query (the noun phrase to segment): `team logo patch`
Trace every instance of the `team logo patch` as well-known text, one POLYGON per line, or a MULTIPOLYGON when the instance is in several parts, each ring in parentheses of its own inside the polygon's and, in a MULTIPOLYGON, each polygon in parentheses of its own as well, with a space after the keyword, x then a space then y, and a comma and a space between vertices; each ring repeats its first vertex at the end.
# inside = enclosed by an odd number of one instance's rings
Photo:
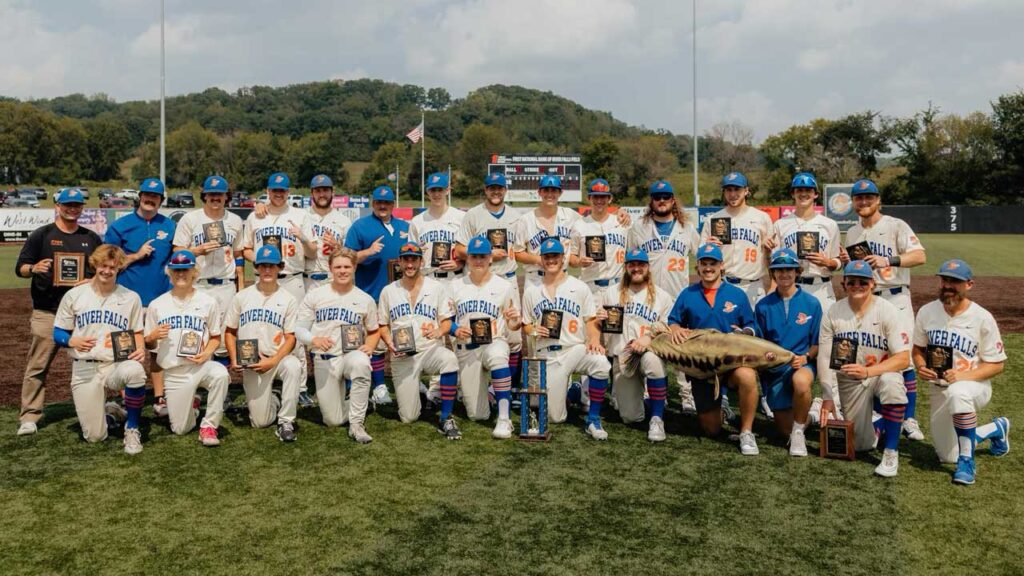
POLYGON ((733 181, 737 179, 738 178, 738 174, 734 173, 730 173, 727 178, 728 181, 733 181))
POLYGON ((161 240, 165 239, 168 237, 168 233, 166 231, 160 230, 162 231, 158 231, 156 235, 156 239, 161 240))
POLYGON ((436 176, 431 177, 431 182, 434 183, 438 182, 439 180, 439 176, 435 175, 436 176))
POLYGON ((812 316, 807 315, 801 311, 796 317, 795 321, 797 325, 803 325, 812 319, 812 316))
POLYGON ((264 248, 262 255, 266 257, 269 257, 271 253, 269 248, 264 248))
POLYGON ((656 186, 657 189, 663 189, 665 188, 665 184, 663 181, 659 181, 656 186))
POLYGON ((712 246, 709 245, 705 247, 705 253, 711 253, 714 251, 712 246))
POLYGON ((480 239, 476 239, 474 242, 474 247, 480 247, 482 244, 482 240, 480 239))
POLYGON ((283 176, 279 175, 275 177, 275 183, 279 183, 283 181, 283 176))
POLYGON ((859 189, 864 190, 862 189, 866 189, 869 187, 869 183, 866 181, 861 181, 859 185, 859 189))
POLYGON ((212 179, 211 180, 211 186, 218 186, 220 182, 219 179, 215 178, 214 178, 212 179))
POLYGON ((736 305, 730 301, 726 301, 723 306, 723 312, 727 313, 731 313, 732 312, 736 309, 736 305))
POLYGON ((400 232, 400 237, 403 238, 408 238, 408 233, 403 231, 404 232, 400 232))
POLYGON ((858 261, 854 263, 854 268, 859 270, 864 268, 865 264, 862 261, 858 261))
POLYGON ((157 188, 158 186, 158 182, 156 181, 151 181, 149 184, 149 188, 157 188))

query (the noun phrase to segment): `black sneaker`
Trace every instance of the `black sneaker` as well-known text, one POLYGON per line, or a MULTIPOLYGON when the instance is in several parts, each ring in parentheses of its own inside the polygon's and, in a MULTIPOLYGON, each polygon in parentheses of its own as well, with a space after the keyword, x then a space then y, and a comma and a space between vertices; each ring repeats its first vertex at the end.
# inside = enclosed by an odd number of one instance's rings
POLYGON ((462 437, 461 433, 453 417, 450 416, 442 422, 438 429, 438 431, 444 435, 447 440, 460 440, 462 437))
POLYGON ((277 427, 276 436, 283 442, 293 442, 296 440, 296 436, 293 424, 290 422, 280 422, 277 427))
POLYGON ((316 406, 316 401, 314 397, 309 394, 305 391, 300 391, 298 398, 298 405, 303 408, 310 408, 316 406))

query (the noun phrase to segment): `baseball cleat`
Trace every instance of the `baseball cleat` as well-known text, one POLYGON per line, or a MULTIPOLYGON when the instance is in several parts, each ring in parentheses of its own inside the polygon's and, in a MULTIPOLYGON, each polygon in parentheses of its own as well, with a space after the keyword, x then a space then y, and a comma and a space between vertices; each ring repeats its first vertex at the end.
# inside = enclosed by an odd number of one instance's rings
POLYGON ((492 437, 496 439, 508 439, 512 437, 513 429, 512 423, 510 419, 504 419, 498 418, 496 425, 492 432, 492 437))
POLYGON ((603 441, 608 439, 608 434, 602 427, 600 421, 592 421, 588 423, 586 431, 590 436, 596 440, 603 441))
POLYGON ((975 463, 973 458, 960 456, 957 461, 957 465, 951 481, 956 484, 967 485, 971 485, 975 483, 975 463))
POLYGON ((648 433, 647 436, 648 440, 652 442, 662 442, 666 440, 666 434, 662 418, 653 415, 650 420, 648 433))
POLYGON ((1006 455, 1010 450, 1009 432, 1010 430, 1010 419, 1003 417, 996 417, 993 421, 1001 435, 1001 438, 992 438, 990 444, 990 452, 993 456, 1000 457, 1006 455))
POLYGON ((766 396, 760 396, 759 407, 760 410, 765 416, 769 421, 774 421, 774 414, 767 402, 766 396))
POLYGON ((438 429, 439 432, 444 435, 447 440, 461 440, 462 436, 460 431, 453 417, 449 417, 441 423, 438 429))
POLYGON ((284 421, 278 423, 276 435, 282 442, 294 442, 296 439, 295 429, 293 423, 284 421))
POLYGON ((372 395, 371 402, 378 406, 389 405, 393 402, 390 394, 386 386, 382 384, 374 388, 372 395))
POLYGON ((681 411, 683 415, 693 416, 697 414, 695 402, 691 392, 688 394, 681 394, 681 411))
POLYGON ((362 424, 354 423, 350 423, 349 430, 349 435, 352 439, 361 444, 368 444, 372 442, 372 438, 365 430, 362 424))
POLYGON ((140 454, 143 450, 143 446, 141 440, 141 432, 136 428, 126 428, 124 430, 124 441, 123 439, 124 451, 126 454, 133 455, 140 454))
POLYGON ((803 430, 798 430, 794 429, 791 433, 789 441, 789 454, 794 457, 804 457, 808 456, 805 434, 803 430))
POLYGON ((820 425, 820 413, 823 402, 822 398, 817 397, 813 399, 808 412, 808 425, 813 425, 817 426, 820 425))
POLYGON ((912 418, 908 418, 904 420, 902 427, 902 432, 908 439, 917 441, 924 440, 924 435, 916 419, 912 418))
POLYGON ((153 406, 154 416, 157 418, 164 418, 168 417, 169 412, 167 407, 166 400, 164 396, 158 396, 154 401, 153 406))
POLYGON ((298 398, 298 403, 299 407, 306 408, 316 407, 316 402, 315 397, 311 396, 307 391, 303 390, 304 391, 300 391, 298 398))
POLYGON ((899 455, 898 451, 891 449, 885 449, 883 453, 882 460, 873 472, 877 475, 884 477, 893 477, 897 476, 898 471, 899 455))
POLYGON ((721 400, 721 409, 723 420, 730 423, 735 421, 737 417, 736 413, 732 409, 727 396, 722 395, 721 400))
POLYGON ((740 450, 743 455, 749 456, 758 455, 759 451, 754 433, 750 431, 742 431, 739 435, 740 450))
POLYGON ((210 447, 219 446, 220 442, 216 428, 208 426, 200 427, 199 436, 199 441, 205 446, 210 447))
POLYGON ((37 426, 35 422, 26 421, 21 423, 17 431, 17 435, 19 436, 34 435, 37 431, 37 426))
POLYGON ((112 401, 109 401, 104 404, 104 410, 106 415, 110 416, 115 423, 124 422, 127 418, 127 411, 122 406, 117 403, 112 401))

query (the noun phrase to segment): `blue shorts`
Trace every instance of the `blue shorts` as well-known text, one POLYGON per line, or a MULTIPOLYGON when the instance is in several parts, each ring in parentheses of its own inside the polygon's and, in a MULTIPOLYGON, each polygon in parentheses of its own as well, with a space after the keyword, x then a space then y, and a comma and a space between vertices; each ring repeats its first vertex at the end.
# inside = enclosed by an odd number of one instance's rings
MULTIPOLYGON (((793 409, 793 391, 792 378, 795 371, 787 365, 782 371, 764 371, 760 373, 761 384, 763 393, 770 409, 774 411, 784 411, 793 409)), ((814 363, 810 363, 802 367, 811 370, 813 375, 816 371, 814 363)))

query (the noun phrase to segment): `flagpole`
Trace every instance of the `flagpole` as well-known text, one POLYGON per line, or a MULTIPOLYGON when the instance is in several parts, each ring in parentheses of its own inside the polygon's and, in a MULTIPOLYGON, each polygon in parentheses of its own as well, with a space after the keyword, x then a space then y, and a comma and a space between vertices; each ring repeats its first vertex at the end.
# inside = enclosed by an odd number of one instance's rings
POLYGON ((425 113, 421 108, 421 125, 422 129, 421 140, 421 208, 425 208, 425 182, 426 178, 425 171, 425 143, 426 139, 425 132, 425 113))
POLYGON ((399 205, 400 197, 400 171, 399 164, 400 163, 396 162, 395 183, 396 207, 400 206, 399 205))
POLYGON ((451 166, 449 163, 447 172, 448 174, 448 198, 447 198, 449 207, 451 204, 451 192, 452 188, 451 171, 451 166))

